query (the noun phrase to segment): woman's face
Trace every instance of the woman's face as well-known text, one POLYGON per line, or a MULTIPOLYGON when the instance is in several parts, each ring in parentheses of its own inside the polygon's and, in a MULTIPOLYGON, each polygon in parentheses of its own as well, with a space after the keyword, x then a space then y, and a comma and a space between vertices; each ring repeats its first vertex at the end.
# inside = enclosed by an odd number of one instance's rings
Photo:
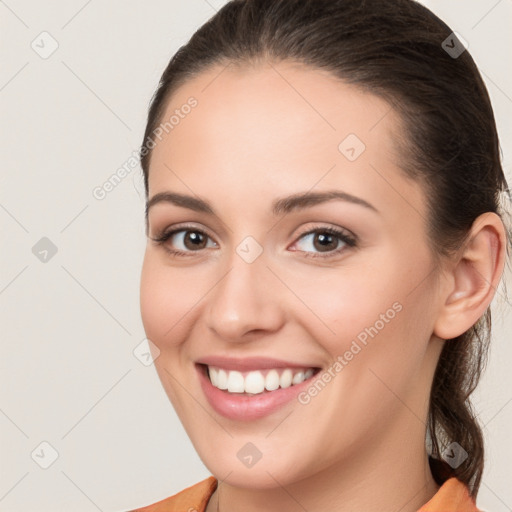
POLYGON ((336 467, 338 477, 348 467, 352 476, 404 456, 422 456, 430 385, 442 342, 433 334, 440 298, 426 235, 426 201, 420 186, 402 176, 393 139, 399 131, 399 120, 385 101, 334 79, 326 73, 283 62, 278 64, 239 68, 218 66, 183 85, 172 98, 161 122, 170 121, 154 140, 149 179, 148 237, 154 238, 173 230, 177 232, 160 245, 148 239, 141 279, 141 313, 147 337, 154 345, 155 365, 162 383, 200 457, 213 474, 236 486, 260 488, 289 484, 336 467), (234 372, 229 385, 232 392, 213 388, 198 361, 226 370, 220 382, 236 367, 246 379, 234 372), (290 386, 288 381, 303 368, 321 369, 306 381, 290 386), (263 382, 272 389, 279 382, 284 388, 258 393, 263 382), (246 385, 254 394, 240 395, 246 385), (186 254, 171 255, 173 248, 186 254))

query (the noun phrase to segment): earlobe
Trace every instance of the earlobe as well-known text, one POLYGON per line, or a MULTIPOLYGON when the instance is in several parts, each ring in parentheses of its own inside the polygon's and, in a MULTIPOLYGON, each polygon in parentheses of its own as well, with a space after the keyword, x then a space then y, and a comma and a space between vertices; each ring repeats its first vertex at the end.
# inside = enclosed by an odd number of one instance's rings
POLYGON ((500 217, 492 212, 486 212, 478 217, 474 222, 468 240, 449 274, 449 284, 444 287, 446 299, 440 311, 434 327, 434 334, 443 339, 451 339, 461 335, 475 324, 488 308, 494 296, 504 268, 506 252, 506 232, 500 217))

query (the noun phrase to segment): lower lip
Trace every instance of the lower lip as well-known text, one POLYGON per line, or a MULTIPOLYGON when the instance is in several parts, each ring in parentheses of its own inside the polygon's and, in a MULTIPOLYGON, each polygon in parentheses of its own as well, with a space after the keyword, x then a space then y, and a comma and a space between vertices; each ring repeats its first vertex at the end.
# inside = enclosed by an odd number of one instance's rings
POLYGON ((230 419, 242 421, 251 421, 268 415, 274 412, 297 397, 298 394, 311 384, 311 381, 316 378, 316 374, 299 384, 291 386, 287 388, 282 388, 269 392, 253 395, 234 394, 217 388, 212 385, 203 366, 196 365, 199 376, 201 386, 211 407, 219 414, 230 419))

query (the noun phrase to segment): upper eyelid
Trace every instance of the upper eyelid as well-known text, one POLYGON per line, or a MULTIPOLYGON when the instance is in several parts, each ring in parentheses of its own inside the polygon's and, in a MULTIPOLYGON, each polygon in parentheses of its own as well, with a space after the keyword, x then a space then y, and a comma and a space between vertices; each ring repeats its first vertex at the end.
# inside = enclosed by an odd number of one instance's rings
MULTIPOLYGON (((202 226, 199 227, 192 224, 186 223, 182 225, 179 223, 176 225, 174 225, 168 228, 164 228, 160 230, 155 230, 159 233, 163 233, 178 232, 184 230, 192 230, 196 229, 205 233, 211 236, 209 229, 202 226)), ((350 235, 351 236, 356 237, 355 233, 347 228, 339 226, 334 226, 327 223, 322 224, 319 220, 317 225, 307 228, 299 234, 302 235, 310 233, 311 231, 315 231, 323 229, 333 229, 341 231, 350 235)), ((312 221, 313 225, 315 223, 312 221)))
POLYGON ((168 234, 172 236, 180 232, 185 231, 198 231, 203 233, 206 235, 216 243, 218 243, 208 230, 203 227, 199 227, 191 225, 186 225, 180 226, 179 224, 176 226, 174 226, 168 229, 166 228, 158 232, 157 236, 168 234))

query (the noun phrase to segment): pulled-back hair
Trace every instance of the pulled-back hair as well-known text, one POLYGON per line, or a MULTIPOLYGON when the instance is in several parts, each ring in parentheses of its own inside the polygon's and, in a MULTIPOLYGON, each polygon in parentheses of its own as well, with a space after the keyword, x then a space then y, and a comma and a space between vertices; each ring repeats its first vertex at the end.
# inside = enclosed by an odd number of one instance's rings
MULTIPOLYGON (((500 197, 508 188, 500 160, 499 143, 494 115, 486 88, 475 63, 448 26, 425 7, 413 0, 232 0, 196 31, 186 45, 182 46, 172 58, 164 72, 150 106, 141 159, 147 198, 151 152, 144 146, 160 123, 171 95, 186 82, 216 65, 249 65, 264 62, 294 61, 329 73, 343 81, 383 98, 398 112, 404 128, 398 144, 400 148, 400 167, 406 176, 422 183, 426 194, 428 207, 428 234, 431 250, 437 262, 454 254, 466 242, 474 220, 483 212, 495 212, 503 218, 500 197)), ((490 306, 476 324, 463 334, 445 343, 437 365, 431 389, 427 428, 427 442, 433 476, 440 485, 449 476, 455 476, 466 484, 475 498, 479 489, 484 463, 484 446, 482 433, 469 399, 478 382, 486 361, 491 331, 490 306), (451 442, 457 442, 470 456, 453 470, 441 462, 443 451, 451 442)))

